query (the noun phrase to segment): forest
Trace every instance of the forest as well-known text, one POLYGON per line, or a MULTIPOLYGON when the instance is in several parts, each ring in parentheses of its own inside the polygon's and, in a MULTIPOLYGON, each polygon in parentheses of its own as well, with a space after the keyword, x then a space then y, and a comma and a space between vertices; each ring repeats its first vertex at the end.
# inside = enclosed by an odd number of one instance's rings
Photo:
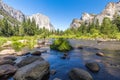
POLYGON ((4 19, 0 20, 0 36, 4 37, 19 36, 33 36, 38 35, 42 38, 68 38, 85 39, 94 39, 98 38, 107 39, 120 39, 120 16, 114 16, 114 19, 112 20, 108 19, 110 18, 105 17, 103 20, 102 24, 100 25, 99 26, 99 22, 100 21, 96 20, 97 21, 89 24, 87 24, 83 23, 80 27, 76 28, 68 28, 67 30, 63 31, 58 29, 56 30, 50 31, 44 28, 43 29, 39 28, 36 24, 34 18, 33 20, 27 19, 29 20, 24 20, 21 24, 17 25, 12 24, 8 21, 6 20, 8 19, 4 19))

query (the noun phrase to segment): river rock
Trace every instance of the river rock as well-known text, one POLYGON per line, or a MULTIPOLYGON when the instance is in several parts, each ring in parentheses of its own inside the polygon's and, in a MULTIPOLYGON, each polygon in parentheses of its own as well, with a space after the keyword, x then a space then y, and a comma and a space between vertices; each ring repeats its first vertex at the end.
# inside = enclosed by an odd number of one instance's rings
POLYGON ((7 56, 1 56, 0 58, 8 60, 16 61, 14 60, 18 59, 14 56, 10 55, 5 55, 7 56))
POLYGON ((0 51, 0 55, 14 55, 16 53, 14 49, 7 49, 0 51))
POLYGON ((17 70, 17 68, 11 65, 7 64, 3 65, 1 65, 0 68, 0 77, 7 76, 14 74, 17 70))
MULTIPOLYGON (((14 79, 17 80, 42 80, 42 78, 44 78, 49 72, 49 63, 46 61, 42 61, 38 60, 34 62, 23 67, 19 68, 15 75, 14 74, 14 79)), ((47 80, 49 79, 45 79, 43 80, 47 80)))
POLYGON ((70 78, 73 80, 93 80, 92 76, 86 71, 82 69, 77 68, 73 68, 69 73, 70 78))
POLYGON ((76 47, 79 49, 83 49, 83 47, 81 46, 76 47))
POLYGON ((9 59, 0 59, 0 65, 9 64, 14 65, 15 63, 15 62, 9 59))
POLYGON ((39 51, 36 51, 30 54, 34 55, 41 55, 41 52, 39 51))
POLYGON ((96 53, 96 55, 101 56, 102 56, 103 58, 104 54, 105 53, 100 52, 96 53))
POLYGON ((55 75, 56 73, 56 69, 55 71, 54 69, 50 71, 51 76, 52 75, 55 75))
POLYGON ((86 67, 93 72, 98 72, 100 69, 99 63, 98 65, 96 62, 92 62, 90 63, 86 63, 86 67))
POLYGON ((33 62, 37 60, 41 61, 44 60, 42 57, 36 56, 30 56, 25 58, 16 65, 20 68, 33 62))

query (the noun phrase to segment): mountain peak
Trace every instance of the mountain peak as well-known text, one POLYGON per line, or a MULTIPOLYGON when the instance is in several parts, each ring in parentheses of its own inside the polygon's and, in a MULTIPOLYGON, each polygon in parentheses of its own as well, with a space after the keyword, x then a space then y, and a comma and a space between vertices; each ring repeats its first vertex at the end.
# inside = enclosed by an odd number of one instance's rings
POLYGON ((54 30, 54 28, 50 21, 50 19, 46 16, 40 13, 36 13, 38 14, 33 14, 32 16, 28 16, 29 19, 30 17, 30 20, 34 19, 36 23, 39 27, 40 28, 45 28, 49 30, 54 30))
POLYGON ((19 10, 17 10, 4 3, 2 0, 0 0, 0 19, 7 18, 9 22, 14 23, 15 25, 16 21, 18 23, 24 22, 22 21, 29 18, 32 20, 32 18, 34 18, 36 22, 37 25, 41 28, 45 27, 45 28, 49 30, 53 30, 54 29, 52 24, 50 23, 50 19, 46 16, 40 13, 34 14, 31 16, 27 16, 24 14, 19 10))
MULTIPOLYGON (((97 19, 99 22, 99 24, 101 24, 104 18, 107 17, 111 19, 111 21, 116 13, 119 15, 120 15, 120 1, 115 3, 113 2, 111 2, 106 5, 105 8, 100 14, 96 15, 87 13, 83 13, 81 19, 78 21, 83 22, 78 24, 81 25, 79 24, 83 24, 82 23, 88 24, 96 21, 97 19)), ((74 26, 69 26, 72 27, 77 27, 77 25, 76 22, 74 22, 72 21, 71 25, 75 23, 76 25, 74 26)))

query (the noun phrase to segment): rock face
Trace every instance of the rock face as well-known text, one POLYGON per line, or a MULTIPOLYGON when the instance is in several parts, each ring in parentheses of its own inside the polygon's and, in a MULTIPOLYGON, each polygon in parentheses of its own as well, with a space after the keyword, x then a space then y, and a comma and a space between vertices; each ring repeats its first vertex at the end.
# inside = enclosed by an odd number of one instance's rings
MULTIPOLYGON (((21 22, 25 19, 25 15, 20 11, 13 8, 2 2, 4 1, 0 0, 0 11, 3 11, 10 16, 16 19, 21 22)), ((5 16, 1 15, 0 18, 3 18, 5 16)))
POLYGON ((86 71, 82 69, 74 68, 69 72, 70 79, 71 78, 73 80, 93 80, 92 76, 86 71))
POLYGON ((98 19, 100 26, 102 22, 105 17, 107 17, 111 19, 112 20, 115 14, 120 15, 120 2, 115 2, 117 3, 111 2, 107 5, 106 5, 105 9, 99 14, 95 15, 95 14, 84 13, 81 18, 82 19, 77 19, 77 21, 74 19, 71 24, 70 27, 72 28, 81 27, 79 26, 83 23, 88 25, 89 23, 96 22, 98 19))
POLYGON ((96 62, 91 62, 93 63, 86 63, 86 67, 91 71, 94 72, 98 72, 100 69, 99 63, 98 65, 96 62))
POLYGON ((35 14, 31 15, 33 16, 27 16, 20 11, 13 8, 4 3, 2 0, 0 0, 0 19, 7 18, 9 19, 7 20, 13 24, 17 24, 15 22, 19 23, 18 24, 24 20, 29 19, 29 17, 32 21, 32 17, 36 22, 36 24, 40 27, 38 28, 43 28, 44 27, 49 30, 54 30, 54 28, 50 21, 50 19, 46 16, 42 14, 39 13, 35 14))
MULTIPOLYGON (((14 79, 17 80, 43 80, 43 78, 49 73, 49 66, 48 62, 44 61, 42 61, 36 60, 36 61, 23 67, 19 68, 15 75, 14 74, 14 79)), ((44 79, 44 80, 48 80, 46 79, 44 79)))
POLYGON ((54 30, 54 28, 50 21, 50 19, 46 16, 42 14, 38 13, 36 14, 31 15, 33 16, 28 16, 28 18, 32 19, 30 20, 34 19, 36 21, 36 25, 38 25, 40 29, 41 28, 44 28, 50 30, 54 30))
POLYGON ((72 23, 70 24, 71 28, 76 28, 80 27, 83 21, 79 19, 73 19, 72 23))

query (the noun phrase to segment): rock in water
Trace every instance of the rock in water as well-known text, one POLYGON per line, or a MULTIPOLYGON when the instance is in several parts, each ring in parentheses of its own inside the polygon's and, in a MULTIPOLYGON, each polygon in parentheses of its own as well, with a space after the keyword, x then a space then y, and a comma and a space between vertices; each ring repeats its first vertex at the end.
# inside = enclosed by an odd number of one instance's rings
POLYGON ((30 54, 34 55, 41 55, 41 52, 39 51, 36 51, 30 54))
POLYGON ((70 78, 73 80, 93 80, 92 76, 86 71, 82 69, 77 68, 73 68, 69 73, 70 78))
POLYGON ((16 72, 17 68, 11 65, 7 64, 3 65, 1 65, 0 68, 0 77, 8 76, 16 72))
POLYGON ((37 60, 41 61, 44 60, 44 59, 38 56, 29 56, 31 57, 27 57, 25 58, 16 65, 20 68, 33 62, 37 60))
POLYGON ((99 63, 98 65, 96 62, 91 62, 93 63, 86 63, 86 67, 93 72, 98 72, 100 69, 99 63))
MULTIPOLYGON (((18 70, 14 76, 14 79, 17 80, 42 80, 42 77, 43 79, 49 72, 49 63, 45 61, 40 61, 38 60, 34 62, 23 67, 18 69, 18 70)), ((44 80, 45 80, 46 79, 44 79, 44 80)))
POLYGON ((52 75, 55 75, 56 73, 56 69, 55 71, 54 69, 50 71, 51 76, 52 75))
POLYGON ((9 59, 0 59, 0 65, 9 64, 14 65, 15 63, 15 62, 9 59))
POLYGON ((102 56, 103 58, 104 54, 105 53, 100 52, 96 53, 96 55, 101 56, 102 56))

